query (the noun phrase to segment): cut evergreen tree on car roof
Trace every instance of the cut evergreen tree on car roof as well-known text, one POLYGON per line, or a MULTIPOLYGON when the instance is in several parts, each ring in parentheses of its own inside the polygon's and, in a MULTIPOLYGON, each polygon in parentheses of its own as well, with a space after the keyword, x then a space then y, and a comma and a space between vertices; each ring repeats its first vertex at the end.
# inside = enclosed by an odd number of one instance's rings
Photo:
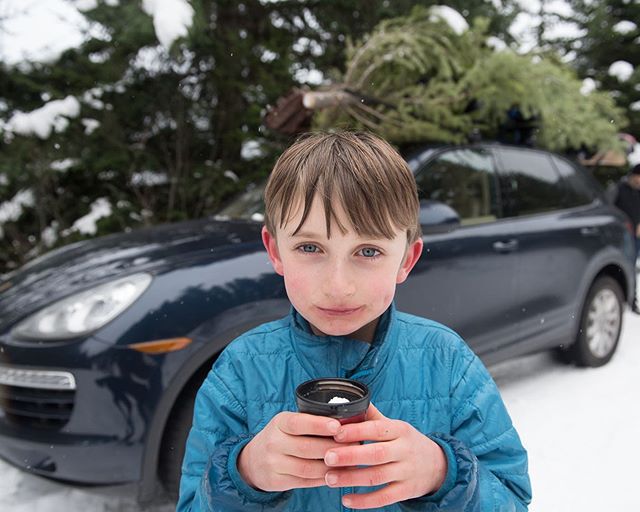
MULTIPOLYGON (((407 16, 382 21, 370 34, 357 43, 348 45, 346 71, 329 85, 312 92, 299 92, 298 108, 315 112, 312 123, 317 128, 347 127, 373 130, 396 144, 427 142, 459 143, 476 138, 497 138, 504 127, 508 110, 515 107, 534 133, 537 146, 558 151, 582 148, 618 147, 617 133, 627 124, 624 114, 607 93, 596 91, 581 93, 582 82, 569 67, 552 54, 518 54, 508 49, 496 51, 488 45, 487 21, 478 17, 470 30, 457 31, 430 10, 418 6, 407 16)), ((296 96, 294 92, 280 109, 286 105, 293 120, 307 118, 290 112, 296 96)), ((276 129, 275 116, 273 110, 267 117, 267 124, 276 129)))

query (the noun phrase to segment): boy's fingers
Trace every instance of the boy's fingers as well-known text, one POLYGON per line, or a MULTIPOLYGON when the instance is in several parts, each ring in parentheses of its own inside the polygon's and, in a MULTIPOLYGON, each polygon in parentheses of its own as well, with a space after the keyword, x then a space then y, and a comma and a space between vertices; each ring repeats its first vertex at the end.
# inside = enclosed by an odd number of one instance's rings
POLYGON ((309 479, 299 478, 294 476, 282 475, 282 483, 281 490, 288 490, 298 488, 308 488, 326 486, 325 478, 309 479))
POLYGON ((328 469, 322 460, 316 460, 302 459, 290 456, 286 456, 281 459, 277 471, 280 475, 313 480, 318 479, 322 479, 324 483, 324 478, 328 469))
POLYGON ((363 441, 390 441, 398 438, 403 434, 404 428, 401 422, 385 418, 381 420, 368 420, 364 422, 345 425, 340 428, 338 432, 334 437, 336 441, 341 443, 363 441))
POLYGON ((377 466, 371 466, 364 468, 352 468, 334 469, 327 472, 325 478, 327 485, 333 487, 377 486, 403 479, 401 474, 402 468, 401 463, 396 462, 377 466))
POLYGON ((346 466, 367 465, 367 466, 384 464, 398 460, 399 456, 396 446, 393 442, 382 442, 380 443, 375 443, 331 449, 325 455, 324 460, 327 466, 333 467, 346 466))
POLYGON ((372 404, 374 403, 370 403, 367 409, 365 418, 367 421, 370 420, 384 419, 386 417, 372 404))
POLYGON ((342 445, 340 443, 336 443, 332 438, 328 437, 299 436, 284 446, 282 453, 304 459, 318 459, 322 460, 329 449, 335 448, 342 445))
POLYGON ((278 415, 276 426, 283 432, 290 435, 307 435, 334 436, 337 432, 340 426, 339 421, 330 418, 303 413, 283 412, 278 415))
POLYGON ((350 494, 343 497, 342 503, 346 507, 354 509, 363 509, 380 508, 408 499, 411 495, 406 488, 405 484, 398 482, 394 482, 384 487, 371 493, 350 494))

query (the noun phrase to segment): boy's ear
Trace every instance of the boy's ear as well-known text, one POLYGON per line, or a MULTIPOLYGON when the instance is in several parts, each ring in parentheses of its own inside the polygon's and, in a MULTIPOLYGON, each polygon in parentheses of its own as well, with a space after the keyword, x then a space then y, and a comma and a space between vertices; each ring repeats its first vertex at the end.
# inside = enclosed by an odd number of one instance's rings
POLYGON ((411 271, 419 259, 423 249, 423 242, 421 238, 418 238, 417 240, 408 246, 404 260, 398 272, 396 280, 396 284, 399 284, 405 281, 411 271))
POLYGON ((268 254, 269 259, 274 269, 279 275, 283 276, 283 268, 279 253, 275 236, 274 236, 267 230, 266 226, 263 226, 262 231, 262 240, 268 254))

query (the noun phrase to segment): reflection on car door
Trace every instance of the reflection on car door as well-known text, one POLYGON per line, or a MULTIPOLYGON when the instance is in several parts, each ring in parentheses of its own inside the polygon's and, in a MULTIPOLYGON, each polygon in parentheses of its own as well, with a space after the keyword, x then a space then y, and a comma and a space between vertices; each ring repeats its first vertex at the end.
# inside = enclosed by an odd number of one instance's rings
POLYGON ((517 244, 507 223, 499 222, 501 211, 493 154, 489 148, 471 147, 446 150, 435 155, 418 170, 416 177, 421 204, 443 203, 455 211, 460 220, 458 225, 435 226, 430 223, 428 208, 423 219, 423 238, 425 246, 422 256, 412 273, 412 278, 398 287, 397 303, 400 309, 442 322, 460 333, 480 356, 491 341, 512 339, 515 335, 515 310, 512 303, 515 290, 515 263, 517 244))
MULTIPOLYGON (((513 343, 523 338, 528 338, 527 349, 532 350, 544 346, 536 344, 536 338, 546 346, 568 341, 575 323, 580 301, 577 295, 589 258, 600 244, 598 227, 591 225, 593 218, 590 214, 590 205, 595 198, 586 187, 582 192, 570 184, 570 178, 563 179, 547 153, 519 148, 497 148, 503 194, 510 199, 504 203, 504 216, 512 219, 517 227, 519 243, 519 252, 517 260, 517 297, 521 308, 518 314, 520 336, 513 339, 513 343)), ((563 169, 565 174, 570 173, 572 169, 563 169)))

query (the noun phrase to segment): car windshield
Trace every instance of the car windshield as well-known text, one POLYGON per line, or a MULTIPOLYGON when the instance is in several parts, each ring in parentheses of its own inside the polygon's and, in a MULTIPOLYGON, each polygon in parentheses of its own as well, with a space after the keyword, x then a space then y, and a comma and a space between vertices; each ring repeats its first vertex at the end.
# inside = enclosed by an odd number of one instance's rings
POLYGON ((261 222, 264 220, 264 208, 263 193, 266 182, 251 183, 245 190, 234 198, 215 215, 216 220, 227 220, 232 219, 251 220, 261 222))
POLYGON ((422 164, 428 160, 431 156, 435 152, 436 148, 426 148, 428 149, 421 148, 423 149, 414 150, 403 155, 411 171, 415 174, 422 164))

